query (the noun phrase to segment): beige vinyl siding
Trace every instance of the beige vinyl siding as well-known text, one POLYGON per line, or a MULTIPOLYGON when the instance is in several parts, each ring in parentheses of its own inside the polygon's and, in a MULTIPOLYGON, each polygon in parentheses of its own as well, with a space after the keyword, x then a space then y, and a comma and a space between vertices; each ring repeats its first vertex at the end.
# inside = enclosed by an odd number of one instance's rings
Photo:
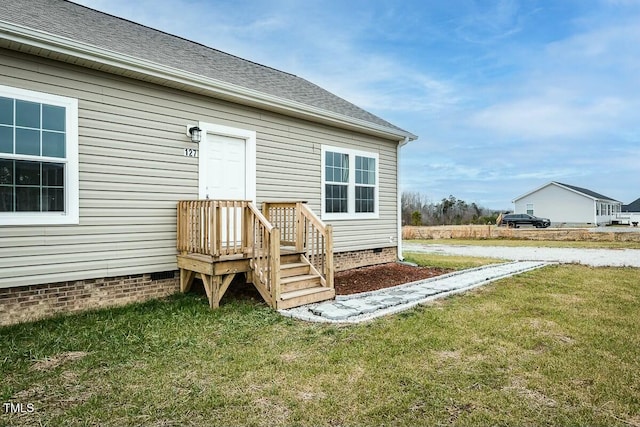
POLYGON ((184 148, 195 148, 185 135, 185 126, 201 121, 257 131, 257 203, 267 200, 307 200, 315 213, 320 214, 320 157, 322 144, 379 152, 380 220, 333 221, 336 251, 352 250, 396 245, 396 142, 359 134, 205 97, 6 50, 0 50, 0 84, 79 99, 79 123, 80 225, 60 226, 0 226, 0 287, 4 287, 144 273, 176 269, 175 228, 175 201, 198 198, 198 158, 183 157, 184 148))
POLYGON ((334 133, 314 132, 310 130, 300 133, 300 127, 290 131, 295 140, 293 146, 291 139, 273 137, 258 131, 257 162, 257 186, 258 202, 265 200, 306 200, 315 213, 320 214, 321 174, 321 148, 322 144, 379 153, 379 219, 326 221, 334 226, 335 251, 346 251, 393 246, 397 246, 396 173, 396 151, 397 143, 377 138, 338 132, 334 133))

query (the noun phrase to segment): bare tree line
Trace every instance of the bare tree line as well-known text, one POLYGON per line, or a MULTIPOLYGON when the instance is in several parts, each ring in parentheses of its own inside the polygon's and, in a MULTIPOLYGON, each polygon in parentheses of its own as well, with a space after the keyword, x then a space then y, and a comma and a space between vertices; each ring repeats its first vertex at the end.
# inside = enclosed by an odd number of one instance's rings
POLYGON ((457 198, 452 195, 437 202, 430 201, 427 196, 418 192, 403 192, 401 198, 402 220, 403 225, 450 225, 473 224, 495 224, 496 219, 500 212, 479 206, 474 202, 470 203, 457 198))

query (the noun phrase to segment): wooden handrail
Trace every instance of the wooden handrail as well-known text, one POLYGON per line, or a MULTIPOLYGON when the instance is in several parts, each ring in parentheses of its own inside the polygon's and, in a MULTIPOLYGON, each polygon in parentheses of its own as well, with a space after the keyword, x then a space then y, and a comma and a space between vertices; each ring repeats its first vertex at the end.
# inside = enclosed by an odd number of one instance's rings
POLYGON ((333 234, 332 227, 326 224, 303 202, 288 202, 279 201, 275 202, 263 202, 262 211, 266 219, 280 229, 281 245, 292 246, 298 252, 302 253, 310 263, 312 267, 321 277, 324 286, 334 288, 333 275, 334 271, 333 262, 333 234))
POLYGON ((297 207, 300 217, 298 222, 298 226, 302 231, 305 255, 311 264, 321 276, 325 285, 329 288, 334 288, 333 243, 333 233, 332 226, 324 224, 306 204, 298 202, 297 207))
POLYGON ((259 286, 263 286, 271 297, 271 301, 267 301, 272 307, 276 307, 280 292, 280 237, 279 232, 252 203, 248 203, 247 208, 247 226, 245 227, 249 236, 248 241, 251 241, 251 258, 250 262, 253 272, 253 280, 255 285, 257 280, 259 286))
POLYGON ((262 213, 250 202, 248 202, 248 207, 252 213, 256 218, 258 220, 269 230, 267 231, 271 231, 274 227, 262 213))
POLYGON ((314 226, 318 228, 325 228, 328 226, 310 209, 309 209, 307 205, 303 203, 300 204, 303 213, 309 220, 313 222, 314 226))

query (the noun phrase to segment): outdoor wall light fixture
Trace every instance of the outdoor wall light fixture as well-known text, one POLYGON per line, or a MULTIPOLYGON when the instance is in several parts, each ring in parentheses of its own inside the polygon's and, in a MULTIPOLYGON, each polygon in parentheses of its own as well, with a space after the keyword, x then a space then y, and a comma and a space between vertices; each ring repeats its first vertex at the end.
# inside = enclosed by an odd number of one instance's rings
POLYGON ((201 142, 201 129, 197 126, 187 126, 188 132, 188 136, 190 136, 191 140, 193 143, 197 143, 201 142))

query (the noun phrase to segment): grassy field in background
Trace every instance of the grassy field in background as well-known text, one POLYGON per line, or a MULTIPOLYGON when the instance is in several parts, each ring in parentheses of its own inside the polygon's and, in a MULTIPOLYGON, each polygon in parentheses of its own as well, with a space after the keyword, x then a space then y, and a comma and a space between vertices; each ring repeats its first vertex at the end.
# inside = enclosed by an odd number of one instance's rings
POLYGON ((484 246, 530 247, 572 248, 613 249, 640 249, 640 242, 610 241, 566 241, 538 240, 508 239, 498 238, 496 239, 435 239, 405 240, 405 242, 412 243, 434 244, 457 245, 484 246))
POLYGON ((365 324, 346 326, 311 324, 283 317, 249 295, 228 295, 219 310, 210 311, 205 298, 182 294, 163 300, 0 328, 1 401, 34 405, 35 412, 16 415, 0 414, 0 425, 266 425, 271 426, 450 425, 640 425, 640 300, 639 271, 631 268, 595 268, 573 265, 547 267, 506 279, 472 291, 365 324))
POLYGON ((429 254, 406 252, 404 252, 405 261, 412 262, 422 266, 444 268, 454 270, 462 270, 492 264, 505 263, 504 259, 474 257, 451 255, 429 254))

